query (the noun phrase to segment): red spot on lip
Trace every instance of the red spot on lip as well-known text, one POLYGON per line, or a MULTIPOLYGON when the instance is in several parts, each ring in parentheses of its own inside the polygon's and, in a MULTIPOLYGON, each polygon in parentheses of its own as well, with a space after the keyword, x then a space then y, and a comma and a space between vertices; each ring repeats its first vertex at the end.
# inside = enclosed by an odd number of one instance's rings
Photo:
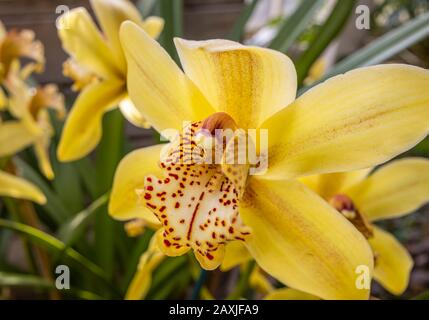
POLYGON ((233 227, 229 227, 228 232, 232 234, 234 231, 233 227))
POLYGON ((175 180, 178 180, 179 178, 177 174, 169 173, 169 176, 173 177, 175 180))
POLYGON ((165 246, 170 247, 171 245, 171 243, 166 239, 164 239, 164 242, 165 246))
POLYGON ((152 178, 148 177, 147 180, 148 182, 152 182, 152 178))
POLYGON ((144 196, 145 201, 146 200, 150 200, 151 199, 151 195, 148 193, 147 192, 144 196))
POLYGON ((215 258, 209 253, 207 253, 206 256, 209 260, 213 260, 215 258))
POLYGON ((178 202, 176 202, 175 207, 176 209, 180 207, 180 203, 178 202))
POLYGON ((165 211, 166 207, 167 206, 163 206, 158 210, 161 212, 165 211))
POLYGON ((153 187, 152 186, 148 186, 145 188, 149 191, 153 191, 153 187))
POLYGON ((151 208, 154 209, 156 209, 156 206, 152 204, 148 203, 146 205, 151 208))

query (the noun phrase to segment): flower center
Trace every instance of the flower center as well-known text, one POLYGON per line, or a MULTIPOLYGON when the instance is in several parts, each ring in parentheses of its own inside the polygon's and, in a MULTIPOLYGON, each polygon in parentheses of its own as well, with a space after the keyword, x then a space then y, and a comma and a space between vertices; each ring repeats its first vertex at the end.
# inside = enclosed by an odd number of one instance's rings
POLYGON ((346 195, 339 194, 332 197, 329 201, 330 204, 353 224, 367 239, 373 237, 373 231, 372 227, 365 217, 357 209, 354 204, 351 198, 346 195))
POLYGON ((162 229, 159 233, 159 244, 162 251, 168 256, 177 256, 193 249, 198 260, 204 269, 215 269, 222 261, 224 253, 224 246, 228 241, 237 240, 244 240, 250 231, 241 220, 238 209, 240 200, 243 193, 247 177, 248 168, 247 164, 230 164, 225 162, 227 152, 232 149, 231 144, 238 136, 234 136, 226 142, 224 156, 220 163, 213 162, 214 138, 209 128, 220 127, 231 124, 229 119, 225 122, 225 115, 214 114, 212 119, 208 119, 204 122, 191 123, 169 146, 166 156, 161 159, 160 166, 163 171, 163 177, 157 177, 152 175, 145 178, 144 190, 138 190, 139 197, 145 205, 152 210, 162 224, 162 229))

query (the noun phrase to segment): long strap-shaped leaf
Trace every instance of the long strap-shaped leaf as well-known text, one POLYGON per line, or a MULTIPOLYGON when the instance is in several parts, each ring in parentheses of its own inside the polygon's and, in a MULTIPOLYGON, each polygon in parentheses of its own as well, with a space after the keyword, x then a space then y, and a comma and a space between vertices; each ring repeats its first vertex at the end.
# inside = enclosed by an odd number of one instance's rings
POLYGON ((92 217, 96 214, 98 209, 102 206, 108 202, 109 196, 107 193, 96 200, 88 207, 77 214, 69 221, 61 226, 60 230, 58 232, 58 237, 65 243, 67 247, 72 246, 77 238, 82 234, 92 217))
POLYGON ((4 219, 0 219, 0 228, 5 228, 19 233, 31 242, 42 247, 46 248, 46 250, 50 251, 59 256, 64 254, 64 258, 66 258, 70 261, 91 274, 109 288, 112 289, 111 284, 108 282, 104 271, 92 262, 72 248, 66 248, 66 246, 63 242, 52 236, 42 231, 20 223, 9 221, 4 219))
POLYGON ((58 196, 39 174, 25 162, 18 158, 14 158, 14 162, 21 176, 38 186, 43 193, 47 197, 47 202, 44 208, 49 215, 57 224, 61 224, 72 216, 72 214, 64 205, 58 196))
POLYGON ((426 13, 399 27, 376 40, 367 46, 341 61, 332 68, 326 76, 322 78, 319 82, 321 82, 331 77, 348 71, 355 68, 372 65, 383 62, 409 47, 423 39, 429 36, 429 13, 426 13))
POLYGON ((259 1, 260 0, 252 0, 250 4, 246 6, 235 23, 231 32, 231 33, 228 38, 234 41, 241 41, 244 34, 246 25, 253 12, 257 5, 259 1))
POLYGON ((335 37, 337 37, 343 29, 347 22, 352 12, 356 2, 356 0, 338 0, 329 17, 325 23, 320 29, 310 44, 308 49, 300 56, 296 63, 296 67, 298 76, 298 83, 301 85, 303 81, 306 77, 310 68, 317 59, 329 45, 335 37))
POLYGON ((303 0, 301 4, 292 15, 285 20, 280 27, 278 33, 269 46, 270 48, 286 53, 290 47, 298 37, 308 26, 308 24, 314 16, 317 10, 324 2, 324 0, 303 0))
MULTIPOLYGON (((0 272, 0 287, 16 287, 35 288, 41 290, 51 290, 56 288, 53 283, 42 278, 37 276, 32 275, 0 272)), ((98 300, 103 298, 96 294, 85 290, 70 288, 70 289, 62 291, 63 294, 67 295, 81 299, 88 300, 98 300)))

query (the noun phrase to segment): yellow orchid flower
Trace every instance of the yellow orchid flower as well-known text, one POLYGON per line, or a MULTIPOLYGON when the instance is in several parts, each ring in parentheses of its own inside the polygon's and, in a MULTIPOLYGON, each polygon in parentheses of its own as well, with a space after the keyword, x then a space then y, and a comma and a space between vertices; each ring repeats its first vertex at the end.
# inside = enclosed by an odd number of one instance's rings
POLYGON ((14 61, 20 58, 28 58, 35 62, 28 63, 24 68, 25 73, 29 74, 34 71, 39 72, 43 72, 45 61, 44 52, 44 48, 41 42, 35 40, 35 35, 33 31, 26 29, 19 31, 13 29, 8 32, 0 20, 0 82, 2 82, 7 76, 14 61))
POLYGON ((370 169, 345 173, 329 174, 304 178, 303 182, 308 184, 311 188, 320 194, 351 221, 367 238, 374 252, 375 260, 374 278, 386 289, 392 293, 398 295, 402 294, 408 286, 409 277, 413 264, 412 258, 404 247, 390 234, 371 223, 375 221, 400 217, 411 213, 429 201, 429 160, 422 158, 404 158, 390 163, 383 166, 367 177, 370 169))
POLYGON ((132 123, 137 126, 148 127, 147 123, 128 98, 126 88, 126 62, 119 42, 119 30, 121 22, 128 20, 135 22, 155 38, 159 35, 163 27, 163 19, 156 17, 150 17, 144 20, 131 2, 127 0, 90 0, 91 4, 102 30, 102 34, 85 8, 76 8, 60 17, 60 26, 58 33, 65 50, 71 57, 64 65, 64 74, 74 80, 73 90, 82 90, 74 104, 65 125, 57 152, 60 161, 72 161, 82 158, 93 150, 100 140, 102 133, 102 118, 105 113, 119 106, 124 116, 132 123))
POLYGON ((148 250, 141 256, 137 269, 136 273, 128 289, 126 294, 125 299, 130 300, 138 300, 142 299, 146 296, 149 291, 151 285, 152 279, 152 273, 164 259, 165 255, 160 251, 157 244, 156 237, 152 237, 148 250))
POLYGON ((5 85, 9 93, 8 106, 9 113, 18 120, 10 120, 0 124, 0 157, 12 155, 31 145, 33 145, 42 173, 49 179, 53 179, 54 175, 49 158, 49 150, 50 140, 53 133, 53 129, 51 125, 48 109, 52 109, 56 111, 57 117, 60 119, 64 118, 65 114, 64 100, 63 95, 59 93, 56 85, 49 84, 42 87, 32 88, 26 84, 19 71, 19 65, 16 63, 11 69, 5 82, 5 85))
POLYGON ((23 179, 9 173, 0 170, 0 196, 4 196, 16 198, 30 200, 42 205, 46 203, 46 198, 42 192, 36 186, 29 182, 23 179))
POLYGON ((384 65, 359 69, 332 79, 312 89, 296 100, 296 71, 290 59, 281 53, 263 48, 249 47, 227 40, 191 41, 176 39, 175 43, 182 62, 184 73, 160 46, 141 28, 130 21, 121 25, 120 35, 128 66, 127 84, 131 100, 154 128, 161 132, 166 129, 181 130, 183 121, 191 121, 184 135, 180 135, 167 146, 159 145, 134 151, 123 159, 117 170, 108 211, 116 219, 126 220, 138 218, 151 219, 154 212, 162 225, 157 237, 161 252, 169 256, 181 255, 191 249, 204 269, 213 269, 220 265, 224 256, 225 244, 233 240, 242 240, 261 268, 290 287, 310 293, 325 299, 364 299, 369 297, 369 290, 356 288, 356 268, 364 264, 372 272, 373 256, 370 248, 360 232, 322 199, 294 178, 307 175, 359 169, 385 162, 421 141, 429 131, 429 101, 427 92, 429 74, 427 70, 405 65, 384 65), (208 151, 195 134, 199 129, 210 127, 217 128, 264 129, 268 131, 268 170, 262 175, 248 176, 249 165, 212 165, 189 163, 183 167, 173 161, 186 159, 186 148, 203 155, 208 151))

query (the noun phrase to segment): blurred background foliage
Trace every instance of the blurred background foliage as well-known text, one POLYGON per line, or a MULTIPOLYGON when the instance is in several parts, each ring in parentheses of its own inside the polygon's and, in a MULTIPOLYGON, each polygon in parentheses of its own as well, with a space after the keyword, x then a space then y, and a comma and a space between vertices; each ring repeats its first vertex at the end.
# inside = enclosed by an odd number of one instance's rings
MULTIPOLYGON (((59 120, 54 123, 55 134, 52 142, 50 155, 56 179, 49 181, 40 174, 34 154, 26 149, 11 160, 17 174, 36 184, 48 198, 46 206, 34 205, 26 201, 4 198, 0 199, 0 297, 5 299, 40 298, 122 299, 137 267, 141 255, 148 247, 153 231, 148 229, 138 238, 127 237, 123 223, 112 220, 107 214, 106 205, 116 165, 123 155, 138 146, 153 144, 158 137, 153 131, 136 129, 126 124, 118 111, 111 111, 103 120, 104 136, 95 153, 88 157, 73 163, 60 163, 56 158, 55 152, 63 123, 59 120), (71 267, 71 290, 57 291, 54 286, 53 272, 57 264, 65 264, 71 267), (28 215, 33 219, 29 224, 28 215)), ((357 67, 384 62, 398 61, 429 68, 429 0, 379 0, 375 1, 333 0, 222 0, 143 0, 136 3, 143 16, 158 15, 165 19, 165 27, 159 41, 172 57, 178 60, 172 39, 177 36, 195 39, 221 37, 252 44, 266 46, 291 55, 297 67, 301 93, 313 85, 329 77, 357 67), (371 30, 357 30, 355 26, 355 9, 360 3, 371 7, 371 30)), ((201 272, 192 255, 162 261, 155 271, 147 298, 152 299, 181 298, 259 298, 249 280, 253 265, 225 273, 214 271, 208 276, 201 272)), ((383 224, 404 242, 414 256, 415 265, 409 289, 402 298, 429 298, 429 294, 424 293, 429 287, 429 209, 423 208, 415 215, 383 224)), ((68 89, 69 84, 59 74, 57 63, 63 63, 62 54, 50 57, 50 51, 56 52, 57 39, 51 47, 47 44, 47 77, 36 77, 37 82, 56 81, 66 95, 67 106, 71 105, 75 97, 68 89)), ((15 27, 18 8, 29 10, 29 1, 1 2, 0 19, 15 27)), ((52 39, 58 37, 53 33, 56 1, 40 1, 49 7, 49 29, 42 27, 37 35, 38 39, 52 39)), ((429 140, 427 139, 407 154, 429 157, 429 140)), ((377 286, 373 294, 382 298, 394 298, 377 286)), ((22 27, 39 30, 33 13, 32 20, 22 27)), ((89 5, 84 1, 70 1, 74 5, 89 5)), ((281 286, 272 279, 273 286, 281 286)), ((2 166, 6 164, 8 159, 3 159, 2 166)))

